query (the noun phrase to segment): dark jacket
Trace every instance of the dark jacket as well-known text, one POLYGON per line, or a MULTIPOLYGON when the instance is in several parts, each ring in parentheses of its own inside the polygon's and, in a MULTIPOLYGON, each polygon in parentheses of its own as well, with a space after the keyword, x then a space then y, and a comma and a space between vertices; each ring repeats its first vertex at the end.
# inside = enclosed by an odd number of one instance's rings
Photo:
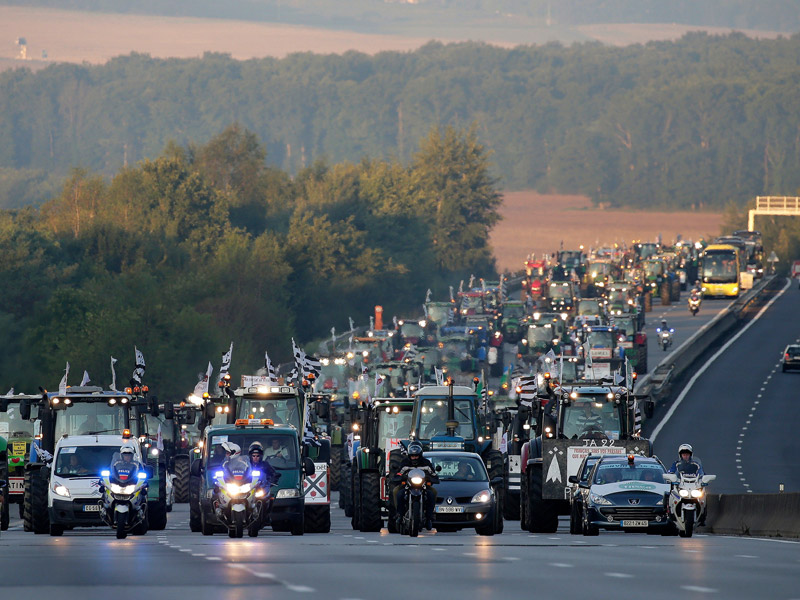
POLYGON ((423 469, 427 468, 429 470, 428 477, 429 481, 433 484, 439 483, 439 478, 430 460, 423 457, 418 461, 417 465, 413 465, 409 457, 405 456, 401 462, 395 474, 393 474, 393 479, 394 483, 400 483, 404 481, 408 472, 403 469, 410 468, 419 468, 423 469))

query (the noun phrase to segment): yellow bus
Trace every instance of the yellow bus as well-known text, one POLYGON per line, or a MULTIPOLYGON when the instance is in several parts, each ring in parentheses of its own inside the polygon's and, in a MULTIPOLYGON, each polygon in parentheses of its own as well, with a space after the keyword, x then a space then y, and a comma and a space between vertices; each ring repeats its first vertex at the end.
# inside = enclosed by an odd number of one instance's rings
POLYGON ((703 295, 708 296, 738 297, 740 290, 740 274, 742 265, 740 251, 735 246, 724 244, 715 244, 707 247, 703 253, 700 274, 703 295))

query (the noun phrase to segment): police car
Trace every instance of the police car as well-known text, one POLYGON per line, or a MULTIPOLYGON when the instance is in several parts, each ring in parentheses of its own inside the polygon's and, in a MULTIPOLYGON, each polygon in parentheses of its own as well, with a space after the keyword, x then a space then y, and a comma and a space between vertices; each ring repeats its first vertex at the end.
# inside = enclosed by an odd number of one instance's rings
POLYGON ((598 535, 600 529, 646 532, 660 530, 667 535, 672 530, 664 500, 671 486, 662 479, 666 471, 663 464, 656 458, 631 454, 604 456, 597 461, 587 481, 578 482, 582 497, 582 534, 589 536, 598 535))

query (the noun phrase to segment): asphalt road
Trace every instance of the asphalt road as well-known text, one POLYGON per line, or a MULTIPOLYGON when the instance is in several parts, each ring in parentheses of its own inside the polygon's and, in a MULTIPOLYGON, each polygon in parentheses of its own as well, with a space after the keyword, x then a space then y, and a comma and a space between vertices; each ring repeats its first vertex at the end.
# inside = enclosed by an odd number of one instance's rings
POLYGON ((774 599, 799 598, 800 543, 782 541, 697 535, 691 539, 605 532, 594 538, 568 535, 563 519, 559 533, 532 535, 518 531, 516 523, 508 523, 505 534, 489 538, 467 533, 426 533, 415 539, 385 533, 362 534, 351 530, 341 510, 335 508, 332 533, 299 537, 265 532, 258 538, 233 540, 221 535, 206 537, 189 531, 187 505, 177 505, 166 530, 117 541, 110 529, 78 530, 57 538, 22 532, 18 518, 12 521, 12 529, 0 535, 0 589, 4 598, 32 597, 65 600, 110 597, 119 600, 148 598, 235 599, 279 599, 317 596, 331 599, 486 598, 510 597, 573 598, 647 597, 652 600, 683 598, 754 598, 766 593, 774 599))
POLYGON ((796 409, 800 396, 800 372, 781 372, 780 361, 785 346, 790 343, 800 343, 800 293, 793 284, 737 339, 721 354, 697 380, 656 437, 654 448, 664 462, 673 460, 679 444, 685 442, 692 444, 706 471, 719 476, 709 489, 716 493, 777 492, 780 483, 785 483, 785 491, 800 492, 797 432, 800 427, 800 412, 796 409))

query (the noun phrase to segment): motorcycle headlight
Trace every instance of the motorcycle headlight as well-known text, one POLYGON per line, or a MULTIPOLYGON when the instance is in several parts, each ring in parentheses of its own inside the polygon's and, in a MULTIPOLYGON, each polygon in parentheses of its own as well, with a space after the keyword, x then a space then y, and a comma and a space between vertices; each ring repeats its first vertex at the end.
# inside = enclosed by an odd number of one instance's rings
POLYGON ((694 498, 701 498, 703 495, 703 490, 700 489, 696 489, 691 491, 691 496, 694 498))
POLYGON ((688 490, 684 489, 680 489, 679 491, 679 495, 682 497, 689 497, 690 493, 688 490))
POLYGON ((422 485, 424 478, 417 476, 415 476, 410 478, 410 482, 414 485, 422 485))
POLYGON ((247 493, 250 488, 250 484, 244 484, 240 485, 235 483, 226 483, 225 486, 226 490, 231 496, 235 496, 241 493, 247 493))
POLYGON ((294 488, 289 488, 287 489, 282 489, 277 492, 276 497, 277 499, 288 498, 295 498, 300 497, 300 493, 298 489, 294 488))
POLYGON ((116 484, 111 483, 110 488, 112 493, 119 494, 130 494, 134 492, 136 485, 134 484, 123 486, 116 484))
POLYGON ((56 495, 68 498, 72 496, 71 495, 68 488, 61 484, 54 484, 53 490, 56 495))
POLYGON ((611 505, 612 503, 604 497, 600 495, 594 493, 590 493, 590 501, 596 504, 603 505, 611 505))
POLYGON ((484 490, 475 494, 471 500, 472 503, 486 503, 490 502, 491 498, 491 494, 488 490, 484 490))

